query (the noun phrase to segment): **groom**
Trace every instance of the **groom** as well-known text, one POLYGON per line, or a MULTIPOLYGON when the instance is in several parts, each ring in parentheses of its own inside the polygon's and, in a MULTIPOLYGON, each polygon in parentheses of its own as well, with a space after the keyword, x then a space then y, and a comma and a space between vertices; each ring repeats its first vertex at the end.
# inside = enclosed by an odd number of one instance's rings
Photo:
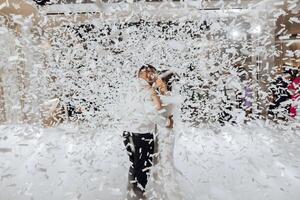
POLYGON ((162 105, 159 97, 152 86, 156 80, 157 76, 157 71, 152 65, 141 66, 138 72, 138 78, 132 90, 129 94, 131 98, 129 102, 126 121, 127 121, 126 131, 123 132, 124 142, 131 164, 128 177, 128 187, 127 200, 146 200, 145 192, 145 188, 148 181, 149 173, 153 162, 154 146, 154 135, 156 127, 156 124, 166 124, 166 119, 159 113, 162 109, 162 105))

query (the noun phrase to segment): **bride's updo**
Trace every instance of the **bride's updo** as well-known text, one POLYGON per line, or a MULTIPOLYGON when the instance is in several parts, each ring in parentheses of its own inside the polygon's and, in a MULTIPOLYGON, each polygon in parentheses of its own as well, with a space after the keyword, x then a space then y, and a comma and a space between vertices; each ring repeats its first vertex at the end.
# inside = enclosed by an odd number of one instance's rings
POLYGON ((167 91, 172 91, 172 84, 175 82, 179 81, 179 77, 178 74, 173 71, 167 70, 162 70, 159 75, 159 78, 165 83, 167 87, 167 91))

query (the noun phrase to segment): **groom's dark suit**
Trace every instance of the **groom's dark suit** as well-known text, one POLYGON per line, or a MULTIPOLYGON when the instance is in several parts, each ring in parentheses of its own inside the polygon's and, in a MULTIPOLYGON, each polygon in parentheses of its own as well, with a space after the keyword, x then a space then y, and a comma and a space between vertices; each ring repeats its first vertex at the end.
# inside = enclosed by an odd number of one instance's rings
POLYGON ((150 168, 153 162, 154 146, 154 135, 156 127, 156 124, 165 122, 164 118, 159 114, 152 100, 151 95, 151 91, 149 85, 146 81, 139 79, 136 83, 132 89, 130 93, 130 99, 125 106, 127 107, 127 114, 126 116, 124 132, 123 131, 124 142, 129 158, 131 165, 129 169, 128 186, 128 190, 127 199, 133 200, 145 199, 145 190, 148 180, 150 168))

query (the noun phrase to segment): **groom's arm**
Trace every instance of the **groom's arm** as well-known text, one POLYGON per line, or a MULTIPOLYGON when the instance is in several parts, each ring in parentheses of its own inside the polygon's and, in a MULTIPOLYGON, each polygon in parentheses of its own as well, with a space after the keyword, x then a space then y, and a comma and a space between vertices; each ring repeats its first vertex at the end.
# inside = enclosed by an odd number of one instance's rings
POLYGON ((168 118, 168 126, 167 124, 166 128, 171 128, 172 129, 174 124, 173 115, 170 115, 168 118))
POLYGON ((163 116, 164 111, 165 113, 165 109, 162 105, 162 101, 161 101, 159 96, 154 89, 155 88, 150 88, 151 96, 153 104, 154 104, 153 109, 149 108, 145 110, 147 110, 147 116, 152 122, 161 126, 167 126, 168 122, 168 120, 167 118, 163 116))

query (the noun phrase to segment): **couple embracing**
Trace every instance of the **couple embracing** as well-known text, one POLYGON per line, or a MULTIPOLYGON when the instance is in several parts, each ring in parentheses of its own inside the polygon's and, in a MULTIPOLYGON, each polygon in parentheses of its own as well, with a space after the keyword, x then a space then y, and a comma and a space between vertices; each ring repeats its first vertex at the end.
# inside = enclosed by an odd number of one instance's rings
POLYGON ((140 68, 137 74, 137 79, 129 91, 127 102, 125 106, 127 108, 126 123, 123 134, 124 143, 129 157, 130 163, 128 178, 127 193, 127 200, 144 200, 148 199, 163 200, 182 200, 183 198, 176 180, 176 171, 173 162, 174 134, 172 130, 174 122, 173 117, 172 86, 173 82, 178 79, 176 73, 167 70, 160 73, 151 65, 145 65, 140 68))

